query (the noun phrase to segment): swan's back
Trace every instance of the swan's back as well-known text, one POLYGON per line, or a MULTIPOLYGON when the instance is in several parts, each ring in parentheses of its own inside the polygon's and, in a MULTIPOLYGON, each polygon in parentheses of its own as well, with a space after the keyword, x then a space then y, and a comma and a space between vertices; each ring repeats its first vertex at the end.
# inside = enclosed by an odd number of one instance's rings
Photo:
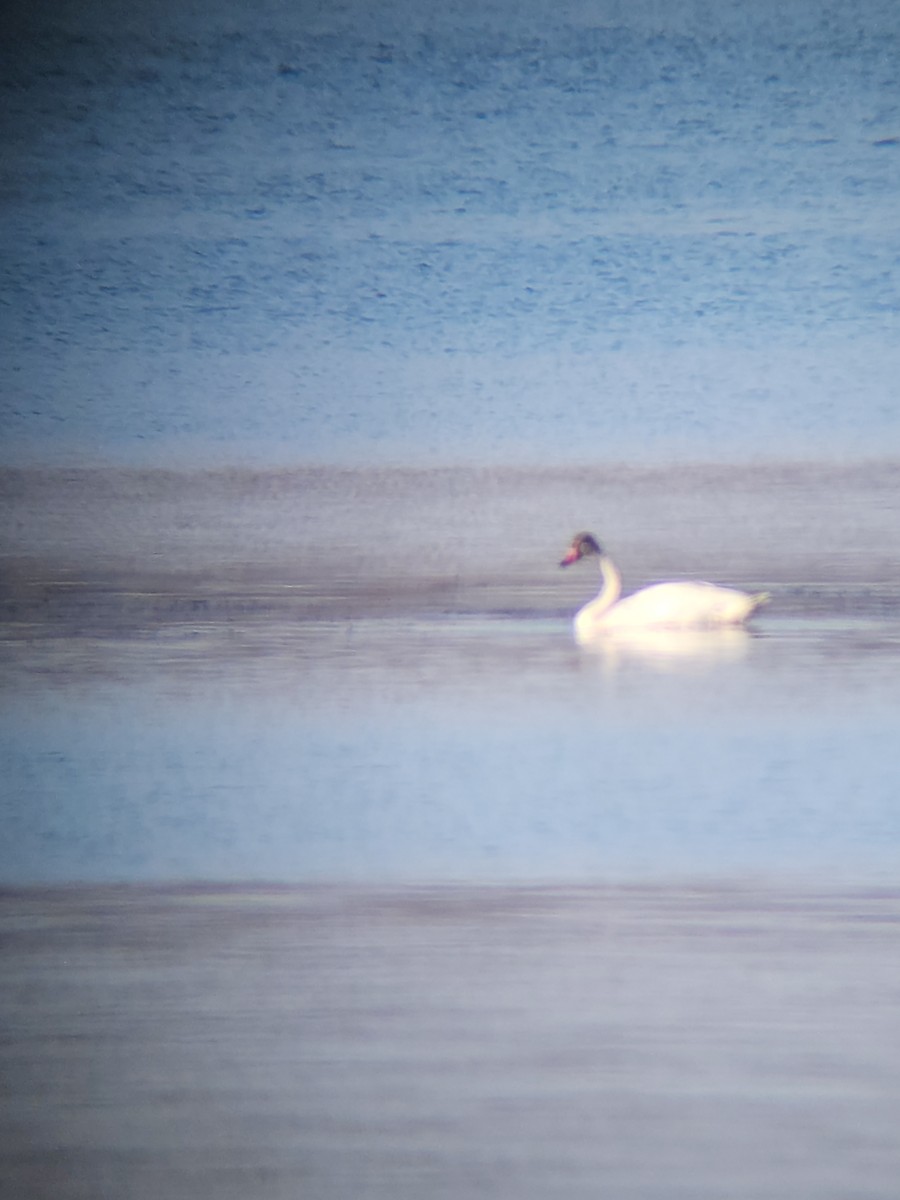
POLYGON ((576 628, 580 637, 588 637, 591 633, 618 628, 635 628, 699 629, 742 623, 765 599, 764 594, 754 595, 704 582, 684 581, 652 585, 607 607, 593 603, 586 606, 576 616, 576 628))

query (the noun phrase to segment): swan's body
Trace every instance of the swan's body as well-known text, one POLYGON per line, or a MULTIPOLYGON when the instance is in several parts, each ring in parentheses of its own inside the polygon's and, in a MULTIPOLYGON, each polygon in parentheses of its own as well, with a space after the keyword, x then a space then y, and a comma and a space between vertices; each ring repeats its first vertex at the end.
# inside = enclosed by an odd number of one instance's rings
POLYGON ((752 594, 703 582, 684 581, 651 585, 621 600, 621 577, 616 567, 591 534, 583 533, 576 536, 560 566, 567 566, 583 558, 595 556, 599 558, 602 586, 599 595, 575 615, 575 632, 578 642, 589 642, 606 633, 617 630, 654 629, 710 629, 741 624, 769 597, 764 593, 752 594))

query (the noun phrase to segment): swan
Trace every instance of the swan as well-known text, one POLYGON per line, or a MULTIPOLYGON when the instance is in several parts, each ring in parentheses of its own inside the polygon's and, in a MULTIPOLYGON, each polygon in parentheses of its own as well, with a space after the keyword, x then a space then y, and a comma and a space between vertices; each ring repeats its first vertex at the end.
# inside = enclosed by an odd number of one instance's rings
POLYGON ((703 582, 684 581, 654 584, 621 600, 621 577, 619 571, 591 533, 583 532, 576 535, 560 566, 565 567, 584 558, 598 557, 603 585, 599 595, 575 614, 575 639, 584 644, 609 631, 644 629, 710 629, 741 624, 761 605, 769 599, 768 593, 752 594, 703 582))

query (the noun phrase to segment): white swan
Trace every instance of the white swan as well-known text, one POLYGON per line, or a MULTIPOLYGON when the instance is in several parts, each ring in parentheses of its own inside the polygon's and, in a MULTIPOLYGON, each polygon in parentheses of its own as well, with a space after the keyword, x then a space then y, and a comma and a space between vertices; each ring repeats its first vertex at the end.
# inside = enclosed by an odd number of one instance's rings
POLYGON ((740 624, 769 598, 767 593, 752 594, 703 582, 684 581, 651 585, 621 600, 621 575, 591 533, 578 533, 560 566, 565 567, 585 557, 598 557, 602 579, 600 594, 575 615, 575 636, 580 643, 587 643, 609 631, 644 629, 709 629, 740 624))

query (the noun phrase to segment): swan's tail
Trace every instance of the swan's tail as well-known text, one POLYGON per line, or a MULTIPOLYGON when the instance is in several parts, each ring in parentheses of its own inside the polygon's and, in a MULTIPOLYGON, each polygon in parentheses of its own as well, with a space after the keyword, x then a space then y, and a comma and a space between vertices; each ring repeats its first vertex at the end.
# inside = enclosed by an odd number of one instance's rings
POLYGON ((769 602, 772 595, 768 592, 762 592, 750 595, 750 607, 747 614, 751 614, 759 608, 769 602))

